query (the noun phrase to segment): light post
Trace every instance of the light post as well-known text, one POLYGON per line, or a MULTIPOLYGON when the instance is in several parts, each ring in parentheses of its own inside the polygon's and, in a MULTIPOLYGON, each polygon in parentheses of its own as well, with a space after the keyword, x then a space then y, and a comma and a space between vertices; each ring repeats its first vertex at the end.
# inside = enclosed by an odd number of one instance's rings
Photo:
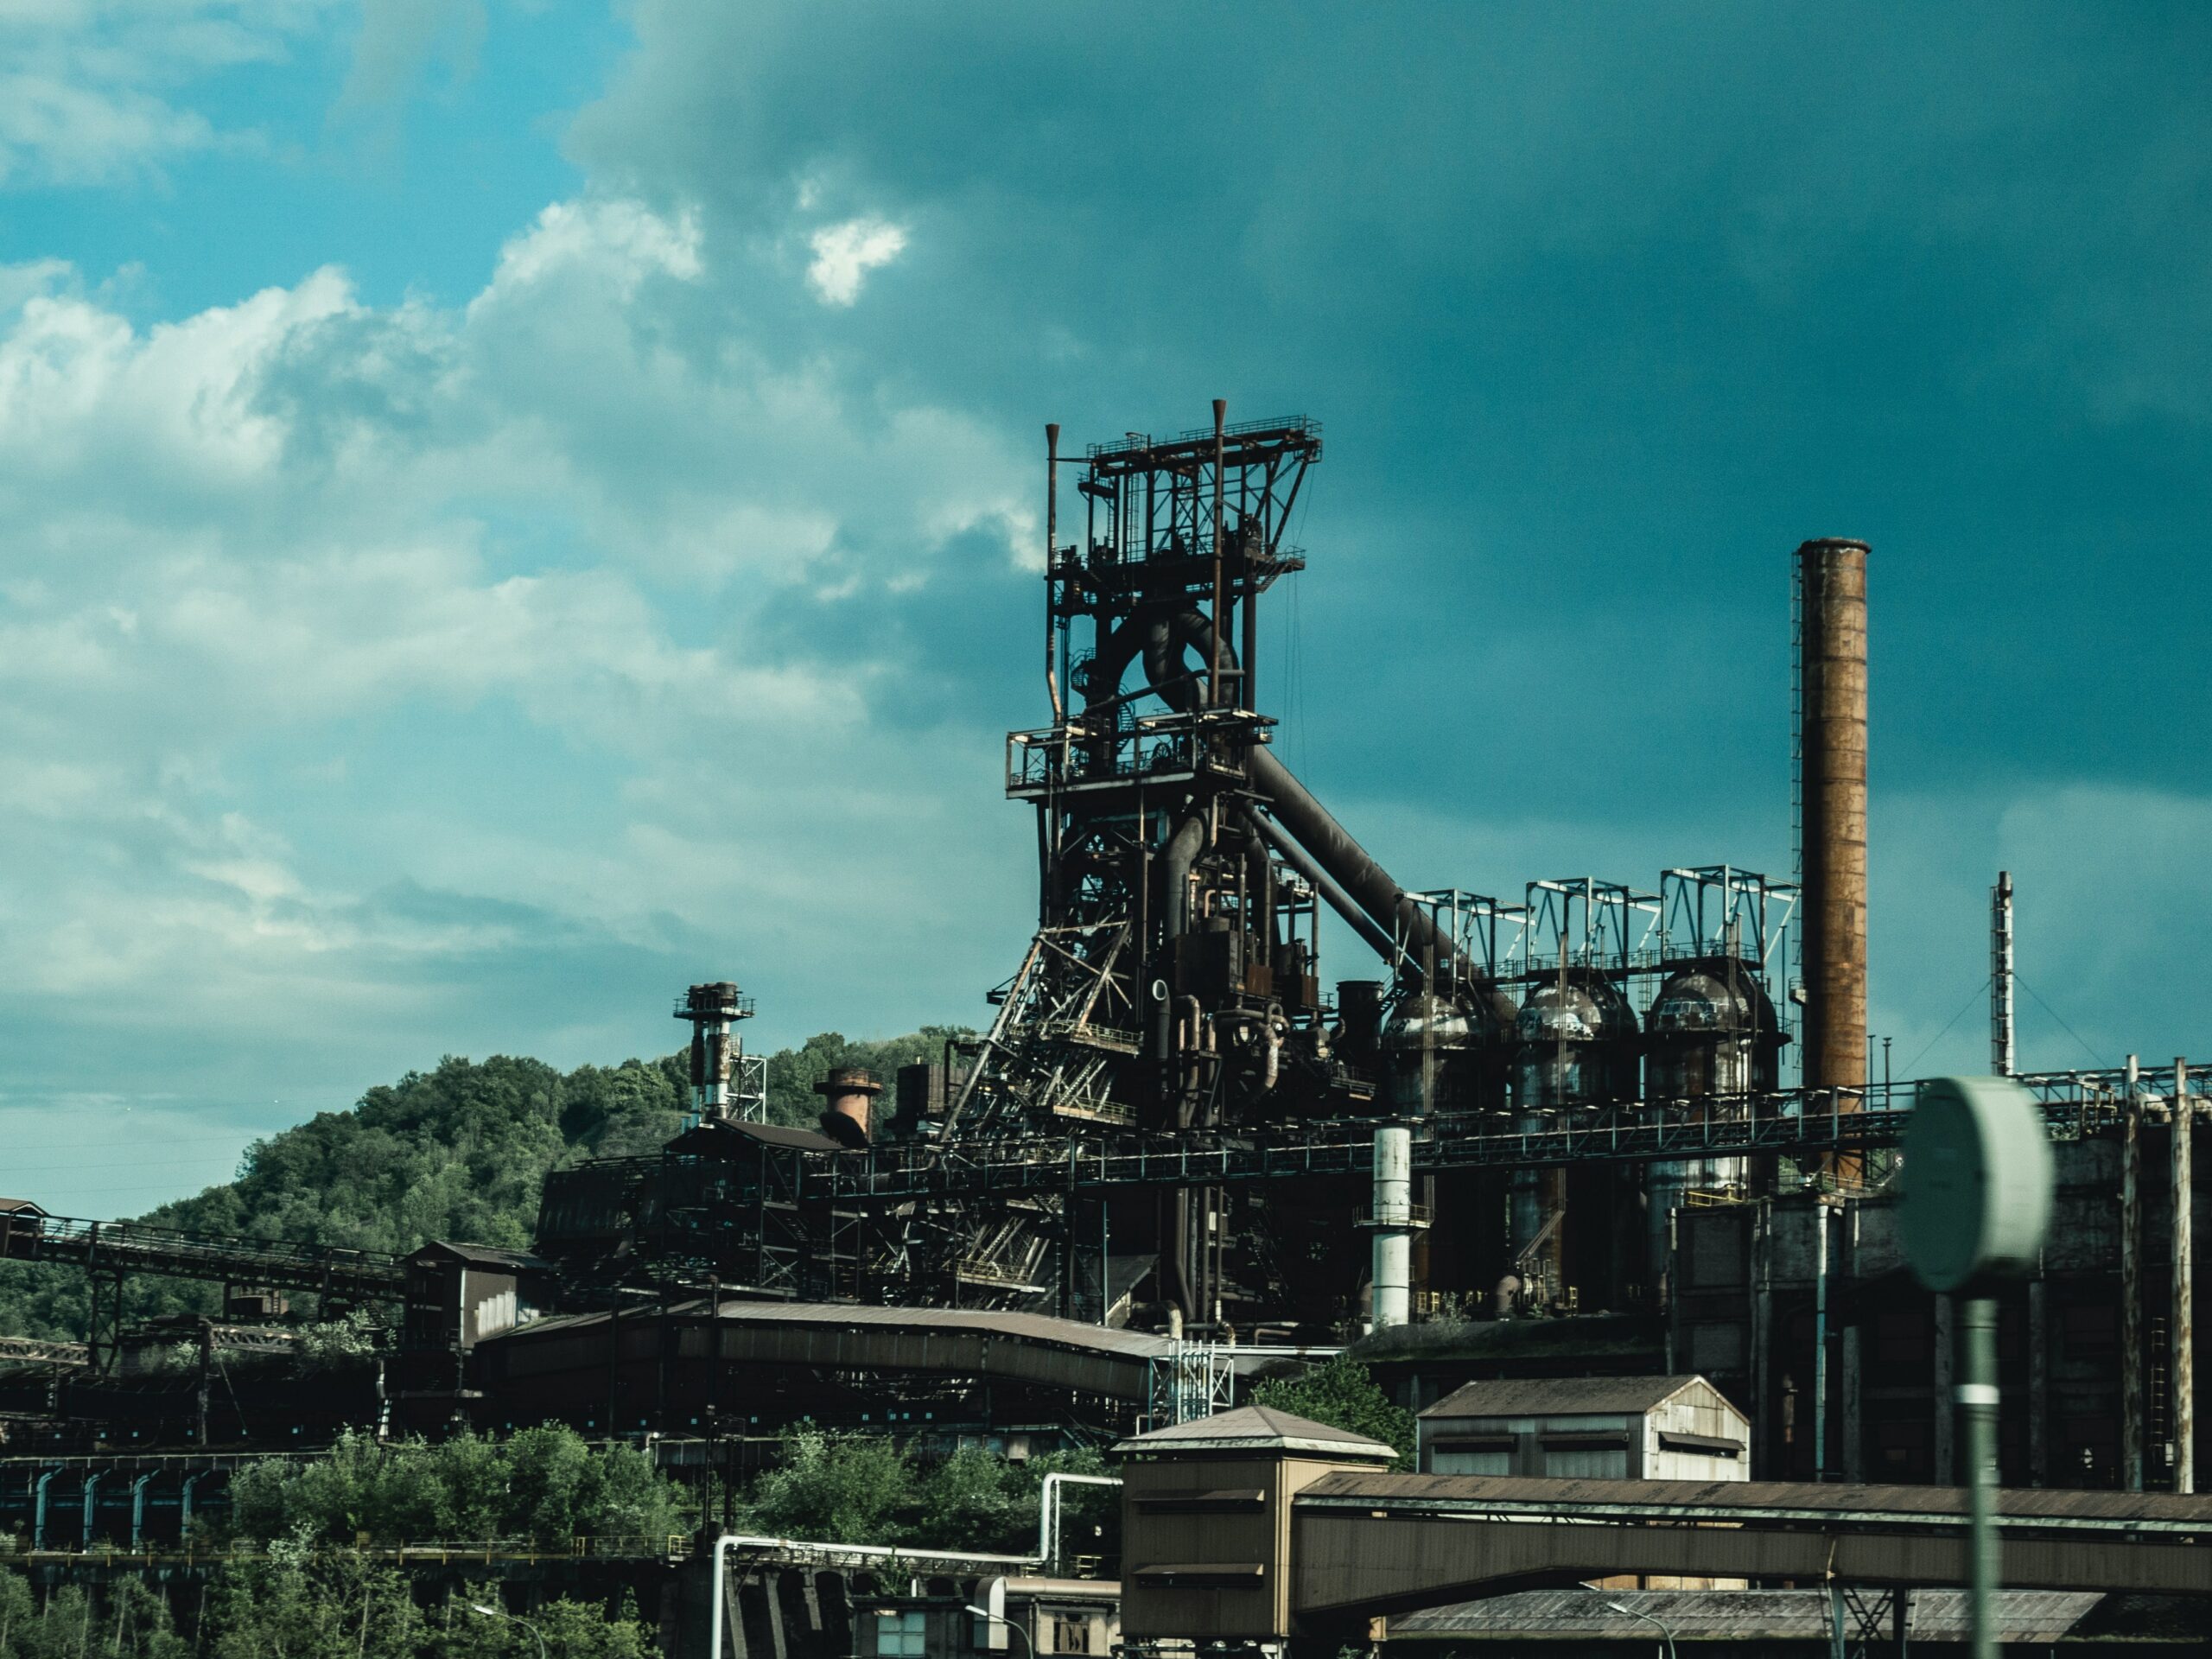
POLYGON ((1660 1630, 1664 1641, 1668 1659, 1675 1659, 1675 1642, 1670 1628, 1653 1615, 1617 1602, 1609 1602, 1605 1604, 1611 1611, 1651 1624, 1660 1630))
POLYGON ((1901 1146, 1904 1186, 1898 1213, 1899 1235, 1908 1262, 1923 1287, 1956 1297, 1960 1372, 1955 1400, 1968 1499, 1971 1659, 1998 1659, 1990 1605, 1999 1578, 1999 1544, 1994 1525, 1999 1390, 1996 1363, 1997 1289, 2003 1280, 2022 1276, 2037 1262, 2048 1230, 2054 1173, 2048 1131, 2032 1097, 2015 1081, 1993 1077, 1936 1079, 1923 1084, 1901 1146))
POLYGON ((546 1659, 546 1649, 543 1635, 532 1623, 499 1609, 481 1604, 470 1604, 470 1610, 476 1614, 487 1618, 504 1619, 521 1625, 531 1632, 537 1640, 540 1659, 546 1659))
POLYGON ((964 1605, 966 1611, 986 1621, 1002 1624, 1021 1637, 1030 1659, 1036 1659, 1033 1643, 1027 1630, 1021 1625, 1001 1614, 995 1614, 984 1608, 969 1604, 964 1605))

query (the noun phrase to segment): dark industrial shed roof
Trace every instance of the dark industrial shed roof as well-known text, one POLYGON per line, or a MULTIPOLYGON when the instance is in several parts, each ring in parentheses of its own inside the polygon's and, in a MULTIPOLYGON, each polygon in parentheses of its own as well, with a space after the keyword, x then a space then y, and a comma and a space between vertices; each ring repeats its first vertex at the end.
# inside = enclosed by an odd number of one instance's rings
POLYGON ((771 1146, 813 1151, 842 1151, 841 1143, 815 1130, 764 1122, 711 1119, 702 1122, 669 1142, 669 1150, 685 1155, 726 1156, 739 1141, 751 1141, 771 1146))
MULTIPOLYGON (((1002 1378, 1036 1386, 1065 1389, 1141 1402, 1150 1400, 1154 1362, 1173 1357, 1178 1345, 1168 1338, 1044 1316, 1016 1313, 725 1300, 719 1307, 720 1351, 727 1363, 1002 1378)), ((542 1319, 486 1341, 478 1350, 516 1374, 605 1363, 586 1354, 611 1319, 608 1313, 542 1319)), ((702 1299, 671 1307, 666 1318, 696 1328, 709 1318, 709 1304, 702 1299)), ((621 1328, 626 1332, 663 1318, 658 1308, 623 1313, 621 1328)))
POLYGON ((1646 1412, 1691 1388, 1712 1389, 1701 1376, 1680 1375, 1478 1380, 1466 1384, 1420 1413, 1422 1418, 1625 1414, 1646 1412))
POLYGON ((411 1262, 442 1259, 457 1260, 467 1265, 512 1272, 553 1270, 553 1264, 525 1251, 477 1244, 434 1240, 418 1248, 406 1258, 411 1262))

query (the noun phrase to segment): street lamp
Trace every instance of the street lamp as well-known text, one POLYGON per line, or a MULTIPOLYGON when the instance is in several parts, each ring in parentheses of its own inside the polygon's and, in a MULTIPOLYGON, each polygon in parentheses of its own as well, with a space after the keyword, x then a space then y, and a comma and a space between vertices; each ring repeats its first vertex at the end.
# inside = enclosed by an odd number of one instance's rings
POLYGON ((501 1618, 518 1624, 529 1630, 537 1640, 540 1659, 546 1659, 546 1649, 543 1636, 533 1624, 501 1609, 481 1604, 470 1604, 470 1610, 476 1614, 491 1618, 501 1618))
POLYGON ((1605 1604, 1611 1611, 1649 1623, 1659 1629, 1664 1639, 1668 1659, 1675 1659, 1675 1640, 1670 1629, 1655 1616, 1616 1602, 1608 1602, 1605 1604))
POLYGON ((1021 1637, 1030 1659, 1035 1659, 1035 1649, 1030 1635, 1023 1626, 1001 1614, 995 1614, 984 1608, 969 1604, 964 1605, 966 1611, 988 1622, 993 1621, 1002 1624, 1021 1637))

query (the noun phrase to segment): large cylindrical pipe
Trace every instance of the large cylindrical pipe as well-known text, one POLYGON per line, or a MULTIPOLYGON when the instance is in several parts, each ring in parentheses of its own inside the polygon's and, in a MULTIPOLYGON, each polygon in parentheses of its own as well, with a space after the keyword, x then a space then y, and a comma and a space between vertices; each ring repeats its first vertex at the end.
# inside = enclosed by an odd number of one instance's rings
POLYGON ((1314 887, 1316 893, 1387 963, 1395 964, 1401 953, 1390 936, 1343 890, 1284 828, 1263 814, 1255 814, 1255 821, 1261 832, 1283 861, 1314 887))
POLYGON ((1412 1136, 1409 1128, 1387 1127, 1376 1130, 1373 1159, 1373 1247, 1371 1283, 1371 1320, 1376 1329, 1409 1323, 1411 1312, 1412 1173, 1412 1136))
MULTIPOLYGON (((1268 798, 1273 816, 1376 924, 1385 943, 1363 931, 1363 937, 1395 966, 1402 955, 1417 964, 1432 950, 1440 966, 1457 956, 1451 940, 1435 929, 1429 916, 1268 749, 1255 744, 1247 753, 1247 766, 1255 789, 1268 798)), ((1188 710, 1198 702, 1195 691, 1182 677, 1180 652, 1195 649, 1211 660, 1217 640, 1206 618, 1194 610, 1155 615, 1148 624, 1143 654, 1147 677, 1173 707, 1188 710)))
MULTIPOLYGON (((1803 1046, 1804 1083, 1808 1087, 1857 1090, 1866 1084, 1867 709, 1866 543, 1854 540, 1821 539, 1804 543, 1797 551, 1800 602, 1801 822, 1804 912, 1803 967, 1807 996, 1803 1046)), ((1839 1103, 1845 1110, 1857 1108, 1856 1094, 1839 1103)))

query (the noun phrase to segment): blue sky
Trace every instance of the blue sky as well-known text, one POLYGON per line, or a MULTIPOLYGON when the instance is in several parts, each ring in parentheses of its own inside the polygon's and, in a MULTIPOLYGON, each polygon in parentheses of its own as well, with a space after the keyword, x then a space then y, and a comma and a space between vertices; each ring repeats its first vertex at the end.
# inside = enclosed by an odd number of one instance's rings
POLYGON ((673 1046, 668 1001, 690 979, 734 975, 760 998, 757 1040, 976 1017, 1033 913, 1031 827, 999 794, 999 734, 1034 722, 1040 425, 1058 418, 1073 441, 1200 424, 1217 394, 1240 416, 1306 412, 1328 431, 1301 535, 1313 561, 1270 620, 1285 753, 1406 882, 1515 895, 1530 878, 1590 873, 1645 884, 1680 862, 1789 867, 1788 553, 1814 534, 1873 543, 1873 1022, 1921 1071, 1984 1065, 1985 890, 2000 864, 2018 883, 2024 1058, 2041 1066, 2187 1051, 2204 1022, 2212 765, 2196 643, 2205 615, 2212 323, 2212 27, 2196 9, 1672 7, 735 7, 489 0, 42 0, 0 18, 0 1187, 81 1215, 129 1213, 227 1173, 244 1142, 448 1052, 611 1060, 673 1046))

